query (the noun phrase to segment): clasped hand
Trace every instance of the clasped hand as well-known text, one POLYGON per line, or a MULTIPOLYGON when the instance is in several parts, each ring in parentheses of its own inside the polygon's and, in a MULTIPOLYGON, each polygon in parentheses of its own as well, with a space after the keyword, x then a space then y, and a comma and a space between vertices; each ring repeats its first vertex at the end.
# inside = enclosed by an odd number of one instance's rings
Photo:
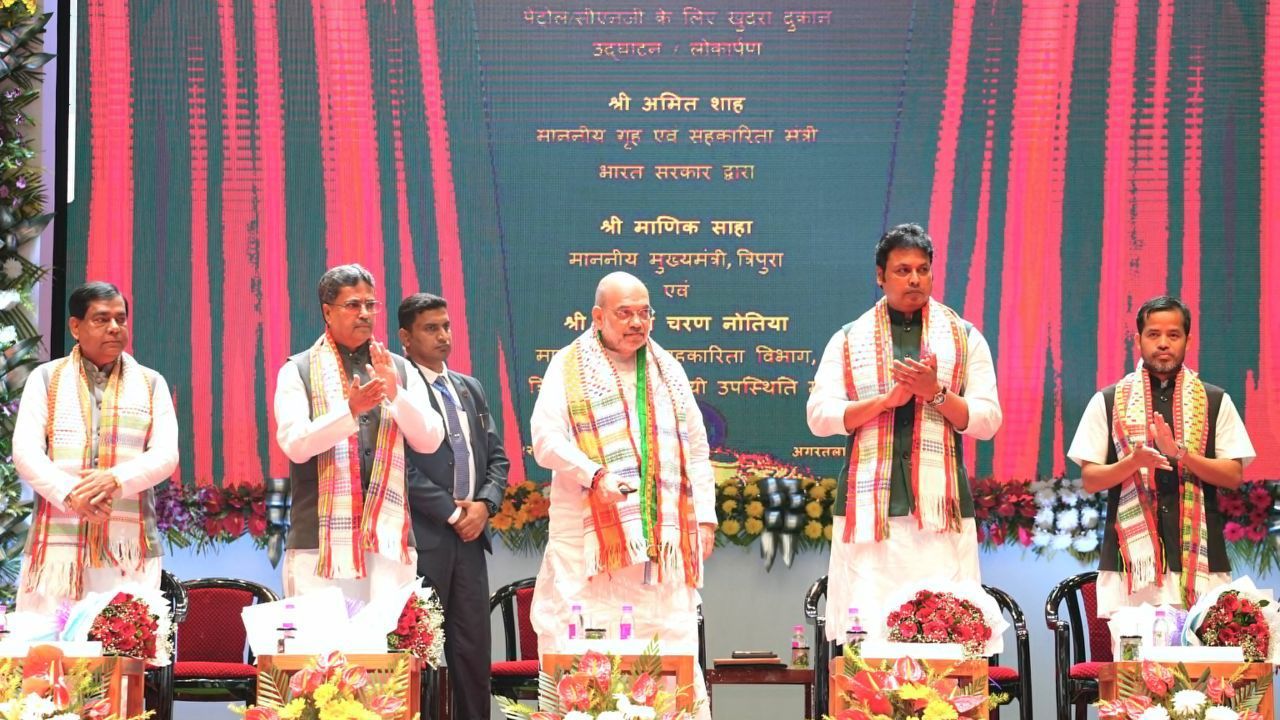
POLYGON ((391 355, 384 345, 376 341, 370 341, 370 355, 371 363, 366 365, 366 370, 370 378, 369 382, 362 384, 358 377, 352 377, 348 390, 348 405, 353 416, 358 416, 371 410, 385 401, 389 402, 394 401, 398 390, 398 378, 391 355))
POLYGON ((91 522, 101 522, 107 520, 111 514, 114 495, 119 486, 117 479, 112 471, 107 469, 82 469, 81 479, 67 497, 66 502, 72 509, 85 520, 91 522))
POLYGON ((902 360, 895 360, 891 370, 894 385, 885 396, 888 406, 894 408, 903 405, 914 397, 929 400, 935 396, 940 388, 937 378, 937 363, 936 356, 929 356, 922 362, 909 357, 902 360))

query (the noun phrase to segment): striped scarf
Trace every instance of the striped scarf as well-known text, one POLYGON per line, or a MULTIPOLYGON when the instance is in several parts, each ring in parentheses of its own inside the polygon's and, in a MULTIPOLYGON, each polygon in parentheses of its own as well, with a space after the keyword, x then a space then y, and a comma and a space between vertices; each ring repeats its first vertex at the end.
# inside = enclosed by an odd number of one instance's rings
MULTIPOLYGON (((319 487, 318 511, 319 555, 316 574, 327 579, 363 578, 366 574, 365 551, 374 552, 407 565, 410 561, 408 546, 410 522, 405 495, 405 463, 403 445, 397 426, 384 405, 378 410, 381 414, 368 492, 364 492, 361 482, 358 433, 353 433, 316 457, 319 487)), ((312 418, 321 417, 333 409, 346 406, 349 381, 333 338, 326 332, 312 347, 309 356, 312 418)))
POLYGON ((616 503, 601 501, 596 493, 590 493, 583 520, 584 544, 588 578, 649 560, 656 563, 661 581, 666 573, 681 573, 687 587, 701 586, 701 545, 694 513, 687 452, 688 430, 683 399, 690 396, 689 383, 673 357, 651 340, 637 354, 637 398, 627 398, 622 381, 592 327, 566 348, 565 378, 568 408, 577 445, 589 458, 638 490, 616 503), (634 401, 639 427, 633 429, 631 408, 634 401))
MULTIPOLYGON (((915 502, 914 514, 919 528, 939 531, 960 531, 960 518, 956 448, 953 430, 939 411, 916 397, 910 481, 915 502)), ((886 411, 855 431, 849 452, 844 542, 880 541, 888 537, 888 512, 893 455, 894 413, 886 411)), ((887 300, 883 299, 846 328, 843 359, 847 397, 854 401, 886 393, 894 384, 891 373, 894 357, 887 300)), ((936 356, 938 381, 947 389, 962 393, 966 378, 968 343, 966 327, 958 315, 942 303, 930 300, 922 311, 921 357, 936 356)))
MULTIPOLYGON (((78 478, 87 469, 110 469, 144 453, 152 426, 152 382, 145 369, 126 353, 122 353, 112 369, 100 405, 98 435, 93 438, 93 396, 78 344, 69 355, 52 368, 49 377, 46 440, 48 456, 58 468, 78 478), (93 463, 94 442, 97 446, 97 464, 93 463)), ((133 498, 115 498, 108 521, 89 524, 71 509, 61 510, 38 495, 28 550, 28 569, 25 589, 48 596, 77 600, 83 596, 85 564, 92 568, 109 567, 141 569, 150 549, 146 533, 147 515, 153 512, 149 489, 133 498)))
MULTIPOLYGON (((1128 592, 1132 593, 1154 583, 1160 585, 1167 567, 1155 515, 1158 493, 1155 474, 1144 469, 1122 481, 1116 525, 1128 592)), ((1181 590, 1184 606, 1191 607, 1198 596, 1198 588, 1206 588, 1209 574, 1207 524, 1202 483, 1183 466, 1176 468, 1181 481, 1180 523, 1181 559, 1181 590)), ((1118 457, 1127 457, 1139 443, 1149 445, 1148 428, 1154 419, 1150 380, 1140 364, 1138 369, 1117 383, 1111 422, 1112 436, 1118 457)), ((1203 383, 1195 372, 1183 367, 1176 377, 1173 398, 1173 421, 1171 425, 1176 440, 1184 443, 1188 450, 1203 455, 1207 447, 1208 431, 1208 399, 1203 383)))

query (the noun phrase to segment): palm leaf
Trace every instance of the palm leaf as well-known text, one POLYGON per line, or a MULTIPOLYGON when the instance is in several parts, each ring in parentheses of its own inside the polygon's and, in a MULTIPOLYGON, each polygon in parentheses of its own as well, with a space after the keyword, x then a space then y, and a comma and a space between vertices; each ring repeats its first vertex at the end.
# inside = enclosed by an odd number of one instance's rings
POLYGON ((1256 711, 1264 698, 1271 684, 1271 677, 1268 673, 1255 681, 1236 688, 1234 708, 1238 711, 1256 711))
POLYGON ((557 684, 546 671, 539 672, 538 687, 538 706, 541 711, 560 714, 560 710, 557 684))
POLYGON ((496 701, 503 716, 511 720, 518 720, 530 716, 534 711, 530 708, 513 699, 503 696, 495 696, 496 701))
POLYGON ((284 671, 274 667, 263 667, 259 669, 257 685, 258 701, 260 706, 278 709, 287 704, 287 696, 288 680, 284 671))
POLYGON ((662 666, 658 637, 656 635, 645 648, 641 655, 633 664, 633 676, 638 676, 644 673, 647 673, 656 678, 661 674, 662 666))
POLYGON ((1117 682, 1117 686, 1119 689, 1119 698, 1126 698, 1138 695, 1145 695, 1147 691, 1138 671, 1131 669, 1123 669, 1118 673, 1117 682))

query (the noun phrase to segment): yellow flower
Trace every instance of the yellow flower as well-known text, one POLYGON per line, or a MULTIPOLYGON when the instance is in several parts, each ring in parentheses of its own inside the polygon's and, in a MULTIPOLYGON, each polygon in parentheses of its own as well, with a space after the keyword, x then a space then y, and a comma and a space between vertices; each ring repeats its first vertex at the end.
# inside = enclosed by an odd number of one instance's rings
POLYGON ((932 697, 936 697, 936 693, 928 686, 915 683, 904 683, 898 691, 898 696, 904 699, 911 700, 915 700, 926 699, 932 697))
POLYGON ((759 501, 752 501, 746 505, 745 509, 747 516, 757 518, 763 517, 764 511, 764 505, 759 501))
POLYGON ((823 529, 823 535, 827 541, 831 541, 833 536, 833 524, 826 524, 823 529))
POLYGON ((301 698, 295 698, 279 711, 280 717, 285 720, 295 720, 301 717, 302 713, 306 708, 306 701, 301 698))
POLYGON ((326 705, 338 695, 338 689, 333 683, 324 683, 316 689, 313 695, 314 702, 318 706, 326 705))
POLYGON ((806 537, 816 540, 823 534, 823 528, 821 523, 815 520, 811 520, 806 523, 804 530, 806 537))
POLYGON ((930 700, 924 711, 923 716, 924 720, 955 720, 959 717, 957 712, 952 705, 940 699, 930 700))
POLYGON ((805 513, 811 518, 819 518, 822 514, 822 505, 816 501, 811 501, 805 505, 805 513))
POLYGON ((837 485, 837 480, 834 478, 823 478, 821 481, 821 486, 829 490, 834 489, 837 485))
POLYGON ((733 497, 738 495, 739 490, 737 485, 731 483, 723 486, 722 490, 723 494, 727 497, 733 497))
POLYGON ((751 517, 746 519, 744 527, 747 533, 751 535, 759 535, 763 530, 764 526, 762 521, 757 518, 751 517))
POLYGON ((801 483, 801 487, 806 490, 816 485, 818 481, 816 479, 807 477, 802 479, 801 483))
POLYGON ((720 528, 723 533, 728 536, 736 536, 740 531, 740 525, 738 521, 733 519, 727 519, 721 523, 720 528))
POLYGON ((721 508, 725 514, 730 514, 734 512, 738 505, 738 501, 731 499, 725 501, 721 504, 721 508))
POLYGON ((746 485, 743 492, 743 496, 750 498, 756 497, 760 495, 760 489, 758 483, 752 482, 746 485))
POLYGON ((536 487, 535 483, 531 481, 526 480, 520 485, 524 490, 533 491, 536 487))
POLYGON ((809 489, 809 496, 815 500, 823 500, 826 496, 826 491, 821 485, 815 485, 809 489))

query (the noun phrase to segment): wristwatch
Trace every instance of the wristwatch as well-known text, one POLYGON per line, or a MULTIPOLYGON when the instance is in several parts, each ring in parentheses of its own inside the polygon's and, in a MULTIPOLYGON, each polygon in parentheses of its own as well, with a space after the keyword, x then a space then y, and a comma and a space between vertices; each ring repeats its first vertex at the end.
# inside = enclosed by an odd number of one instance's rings
POLYGON ((1180 441, 1176 443, 1177 452, 1171 459, 1176 463, 1180 462, 1187 455, 1188 451, 1186 444, 1180 441))
POLYGON ((491 499, 485 498, 480 500, 487 509, 490 516, 491 517, 495 516, 498 511, 498 507, 491 499))
POLYGON ((927 404, 932 407, 937 407, 945 402, 947 394, 947 389, 943 386, 931 399, 927 401, 927 404))

